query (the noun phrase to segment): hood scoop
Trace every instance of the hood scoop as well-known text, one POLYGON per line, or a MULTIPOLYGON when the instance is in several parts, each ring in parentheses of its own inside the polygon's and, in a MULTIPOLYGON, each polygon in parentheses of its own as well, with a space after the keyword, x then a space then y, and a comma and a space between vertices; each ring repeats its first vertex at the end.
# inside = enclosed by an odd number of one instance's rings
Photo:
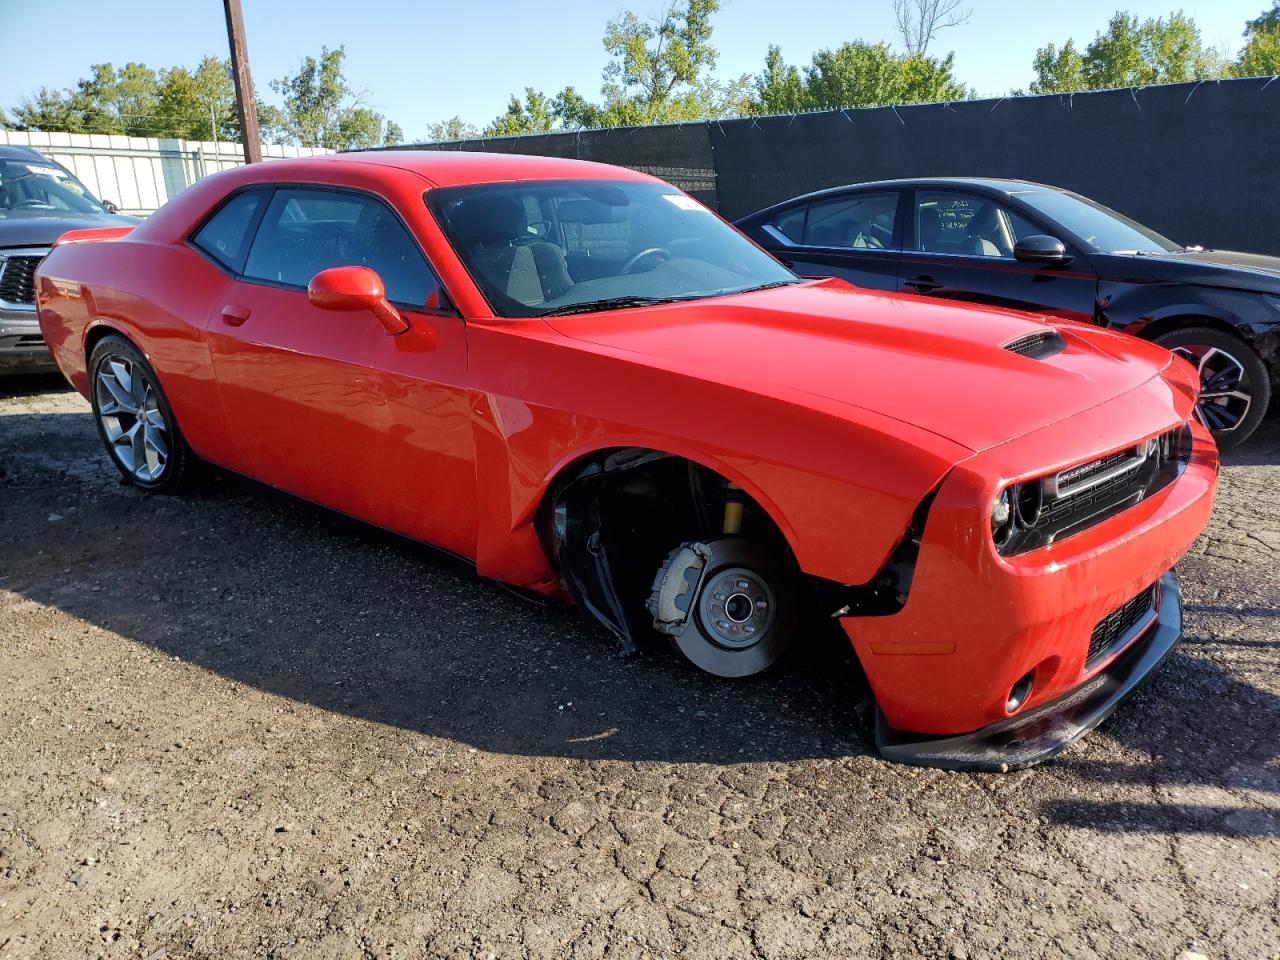
POLYGON ((1004 350, 1035 359, 1044 359, 1060 352, 1065 348, 1065 342, 1062 336, 1055 330, 1045 330, 1035 332, 1010 341, 1002 346, 1004 350))

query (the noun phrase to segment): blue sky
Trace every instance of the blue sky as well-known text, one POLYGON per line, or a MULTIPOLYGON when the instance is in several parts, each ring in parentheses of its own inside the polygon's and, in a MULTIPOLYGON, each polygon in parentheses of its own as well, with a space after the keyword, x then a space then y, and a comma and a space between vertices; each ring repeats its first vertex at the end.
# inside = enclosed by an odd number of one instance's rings
MULTIPOLYGON (((261 96, 274 99, 267 82, 293 69, 304 55, 345 43, 348 80, 366 94, 367 103, 401 124, 410 140, 422 138, 428 123, 455 115, 481 126, 503 110, 510 93, 530 84, 551 93, 571 84, 590 97, 597 93, 605 57, 601 42, 606 22, 626 8, 648 15, 664 5, 660 0, 373 0, 243 0, 253 75, 261 96)), ((39 86, 66 87, 85 74, 91 63, 141 61, 154 67, 195 64, 204 54, 227 55, 221 0, 45 0, 23 5, 27 28, 0 32, 0 107, 8 107, 39 86), (51 40, 47 46, 34 40, 43 34, 51 40)), ((1178 5, 1170 0, 1073 0, 1069 3, 970 0, 975 14, 967 25, 942 33, 929 52, 955 51, 957 76, 987 96, 1029 85, 1035 48, 1072 37, 1083 45, 1103 26, 1118 6, 1143 16, 1166 15, 1178 5)), ((714 41, 720 50, 719 76, 759 72, 768 43, 780 44, 788 61, 806 63, 814 51, 856 38, 894 41, 891 0, 727 0, 715 21, 714 41)), ((1236 52, 1244 23, 1270 4, 1261 0, 1217 0, 1182 6, 1198 22, 1205 42, 1236 52)))

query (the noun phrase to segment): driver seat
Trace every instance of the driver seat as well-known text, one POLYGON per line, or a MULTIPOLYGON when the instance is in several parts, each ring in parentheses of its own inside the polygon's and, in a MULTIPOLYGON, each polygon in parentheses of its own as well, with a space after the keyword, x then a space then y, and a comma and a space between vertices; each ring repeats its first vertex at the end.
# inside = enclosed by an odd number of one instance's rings
POLYGON ((472 217, 460 222, 467 224, 463 237, 477 266, 489 283, 522 304, 535 305, 559 297, 573 285, 563 252, 558 245, 533 237, 528 232, 524 210, 516 200, 508 197, 482 197, 467 202, 475 205, 472 217))

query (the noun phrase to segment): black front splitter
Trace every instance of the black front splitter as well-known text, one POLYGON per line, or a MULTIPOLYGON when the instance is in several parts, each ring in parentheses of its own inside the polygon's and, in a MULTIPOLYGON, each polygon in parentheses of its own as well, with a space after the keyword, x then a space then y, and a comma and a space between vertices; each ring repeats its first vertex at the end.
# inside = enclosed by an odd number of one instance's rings
POLYGON ((1029 767, 1052 758, 1089 731, 1096 727, 1166 659, 1182 633, 1182 609, 1180 589, 1172 569, 1160 579, 1158 618, 1102 671, 1065 695, 1026 713, 966 734, 937 736, 899 731, 892 728, 877 707, 875 735, 878 750, 886 759, 906 764, 955 770, 1004 772, 1029 767))

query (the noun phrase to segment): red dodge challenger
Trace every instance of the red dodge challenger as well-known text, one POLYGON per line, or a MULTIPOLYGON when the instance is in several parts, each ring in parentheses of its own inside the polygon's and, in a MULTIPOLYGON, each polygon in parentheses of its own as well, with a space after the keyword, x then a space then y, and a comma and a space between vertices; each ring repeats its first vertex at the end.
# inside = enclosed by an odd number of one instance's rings
POLYGON ((178 491, 206 461, 472 560, 479 574, 575 601, 630 650, 663 634, 696 666, 725 678, 756 674, 825 624, 843 627, 875 694, 877 747, 892 760, 957 768, 1008 769, 1043 761, 1102 720, 1167 654, 1181 633, 1181 599, 1172 568, 1207 523, 1219 464, 1211 439, 1191 416, 1198 389, 1194 370, 1162 348, 1110 331, 1013 312, 859 290, 839 280, 802 281, 695 200, 658 179, 610 166, 535 157, 409 151, 356 154, 246 166, 201 180, 141 225, 65 234, 38 270, 40 327, 63 372, 90 401, 107 453, 126 478, 143 491, 178 491))

